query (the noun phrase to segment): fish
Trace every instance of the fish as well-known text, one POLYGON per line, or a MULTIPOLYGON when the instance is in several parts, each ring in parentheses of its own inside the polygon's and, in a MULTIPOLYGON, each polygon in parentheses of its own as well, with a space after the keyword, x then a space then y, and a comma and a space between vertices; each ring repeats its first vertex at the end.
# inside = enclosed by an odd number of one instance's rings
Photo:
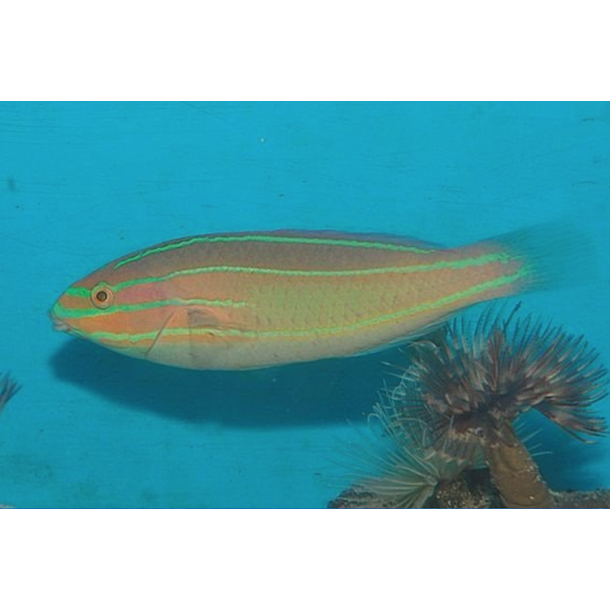
POLYGON ((55 328, 132 357, 181 368, 228 370, 252 369, 369 353, 422 336, 468 306, 560 283, 569 284, 588 267, 590 253, 583 239, 564 226, 538 226, 467 245, 453 248, 405 237, 325 231, 284 230, 200 235, 165 242, 119 258, 71 285, 54 304, 50 312, 55 328))

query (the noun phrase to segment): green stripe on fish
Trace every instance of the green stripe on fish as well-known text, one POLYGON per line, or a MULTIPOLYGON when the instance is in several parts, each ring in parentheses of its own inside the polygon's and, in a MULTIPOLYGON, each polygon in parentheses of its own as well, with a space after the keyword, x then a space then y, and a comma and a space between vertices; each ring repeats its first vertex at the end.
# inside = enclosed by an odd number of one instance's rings
POLYGON ((118 313, 134 312, 152 309, 160 307, 201 305, 209 307, 224 307, 237 308, 249 306, 247 302, 235 302, 230 300, 192 299, 169 299, 131 304, 114 305, 107 309, 98 309, 92 305, 86 308, 65 308, 58 301, 52 309, 53 315, 63 318, 77 318, 110 315, 118 313))
POLYGON ((437 250, 399 244, 340 239, 262 235, 238 235, 234 236, 205 236, 189 238, 183 241, 175 242, 149 249, 122 260, 115 264, 114 268, 117 269, 125 265, 142 259, 151 255, 184 248, 196 244, 255 242, 278 244, 302 244, 330 246, 339 246, 357 248, 367 248, 398 252, 409 252, 423 254, 435 252, 437 250))
POLYGON ((488 254, 479 257, 450 261, 440 261, 435 263, 416 265, 329 271, 325 270, 303 270, 234 266, 212 266, 178 270, 159 277, 146 277, 120 282, 114 285, 110 285, 115 291, 139 285, 167 281, 181 276, 198 275, 209 273, 238 273, 270 275, 293 277, 342 277, 375 275, 388 273, 397 274, 420 273, 445 269, 458 269, 495 263, 508 264, 519 260, 520 258, 504 253, 488 254))
MULTIPOLYGON (((432 302, 423 303, 414 307, 354 323, 342 326, 289 330, 257 331, 244 331, 236 329, 196 328, 174 328, 166 329, 162 331, 169 336, 206 335, 253 338, 262 337, 271 338, 304 337, 312 335, 331 334, 353 331, 374 325, 392 321, 422 312, 428 312, 489 290, 493 290, 522 279, 527 276, 527 271, 524 269, 510 276, 505 276, 488 282, 484 282, 471 288, 432 302)), ((122 333, 106 333, 100 332, 91 334, 92 339, 99 341, 104 340, 138 342, 157 338, 158 332, 136 334, 122 333)))

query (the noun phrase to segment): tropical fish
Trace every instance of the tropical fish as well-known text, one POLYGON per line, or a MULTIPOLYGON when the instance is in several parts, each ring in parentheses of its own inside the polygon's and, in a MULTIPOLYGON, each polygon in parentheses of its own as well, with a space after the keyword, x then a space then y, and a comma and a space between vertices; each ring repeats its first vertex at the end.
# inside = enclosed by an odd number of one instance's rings
POLYGON ((408 238, 329 232, 284 231, 206 235, 166 242, 120 258, 71 285, 57 301, 50 312, 57 328, 124 354, 172 366, 199 369, 244 369, 362 354, 421 335, 467 306, 553 283, 570 265, 583 270, 579 247, 582 241, 553 226, 526 230, 458 248, 446 248, 408 238))

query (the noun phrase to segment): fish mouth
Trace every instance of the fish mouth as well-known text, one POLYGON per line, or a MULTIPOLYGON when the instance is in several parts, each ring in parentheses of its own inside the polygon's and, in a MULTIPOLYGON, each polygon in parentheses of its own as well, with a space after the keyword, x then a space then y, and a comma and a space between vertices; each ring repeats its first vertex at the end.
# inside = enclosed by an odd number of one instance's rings
POLYGON ((66 322, 55 315, 52 310, 48 312, 53 324, 53 329, 62 332, 70 333, 74 333, 74 329, 67 324, 66 322))

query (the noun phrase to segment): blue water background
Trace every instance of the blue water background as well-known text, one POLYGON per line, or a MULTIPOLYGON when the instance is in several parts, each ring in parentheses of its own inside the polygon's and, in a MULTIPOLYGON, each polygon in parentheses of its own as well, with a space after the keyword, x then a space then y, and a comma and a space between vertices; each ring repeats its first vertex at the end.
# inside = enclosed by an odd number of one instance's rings
MULTIPOLYGON (((0 301, 0 370, 10 370, 23 386, 0 418, 0 503, 23 507, 323 507, 351 478, 340 450, 357 436, 388 370, 383 361, 400 362, 396 349, 370 356, 247 372, 202 372, 173 369, 133 360, 53 331, 46 312, 68 284, 120 255, 175 237, 209 232, 286 228, 327 229, 404 234, 455 246, 548 220, 565 218, 591 233, 599 247, 600 273, 592 285, 524 296, 527 309, 553 318, 571 331, 585 334, 610 365, 610 300, 607 239, 610 232, 610 105, 601 103, 531 104, 472 103, 440 104, 269 103, 55 104, 0 104, 0 236, 2 243, 2 297, 0 301)), ((547 480, 557 488, 610 486, 610 443, 605 440, 593 446, 579 444, 564 433, 544 425, 540 461, 547 480)), ((610 399, 599 410, 610 417, 610 399)))

